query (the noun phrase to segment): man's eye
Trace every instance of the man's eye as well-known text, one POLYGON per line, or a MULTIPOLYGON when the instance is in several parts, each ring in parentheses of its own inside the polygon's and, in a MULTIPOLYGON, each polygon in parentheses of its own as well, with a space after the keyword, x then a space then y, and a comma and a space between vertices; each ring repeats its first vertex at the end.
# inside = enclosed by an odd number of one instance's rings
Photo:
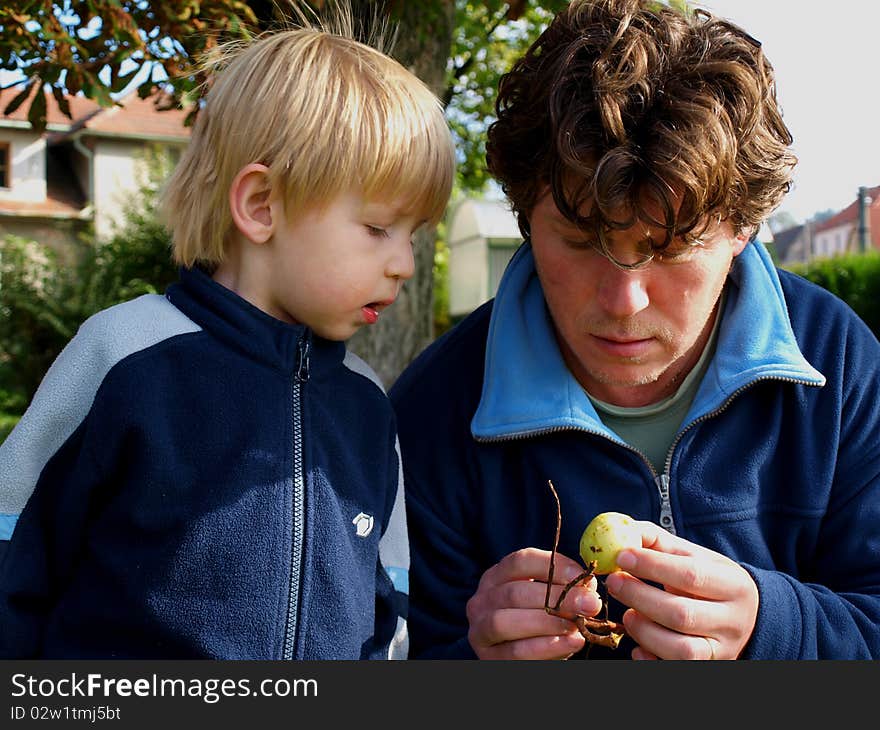
POLYGON ((563 238, 563 243, 569 248, 582 250, 589 249, 597 249, 598 245, 596 241, 588 239, 563 238))
POLYGON ((667 248, 657 252, 655 256, 660 261, 672 263, 687 261, 697 254, 703 244, 699 241, 695 240, 696 241, 680 244, 671 243, 667 248))
POLYGON ((370 225, 366 225, 366 228, 369 234, 369 235, 377 237, 387 237, 388 234, 386 229, 379 227, 370 225))

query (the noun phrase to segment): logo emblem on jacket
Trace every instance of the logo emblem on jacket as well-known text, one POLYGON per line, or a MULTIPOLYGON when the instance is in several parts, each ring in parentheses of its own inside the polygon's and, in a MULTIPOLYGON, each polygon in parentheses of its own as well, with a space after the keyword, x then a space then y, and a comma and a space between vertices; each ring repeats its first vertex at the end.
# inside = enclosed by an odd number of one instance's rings
POLYGON ((374 524, 374 520, 373 516, 361 512, 352 519, 352 523, 356 528, 356 535, 365 539, 372 531, 374 524))

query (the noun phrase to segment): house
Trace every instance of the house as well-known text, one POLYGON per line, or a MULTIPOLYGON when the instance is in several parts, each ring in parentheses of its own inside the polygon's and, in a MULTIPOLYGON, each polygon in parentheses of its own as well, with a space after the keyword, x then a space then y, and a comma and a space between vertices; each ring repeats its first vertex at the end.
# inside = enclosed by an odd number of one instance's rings
POLYGON ((461 318, 495 295, 499 281, 509 261, 523 239, 515 217, 506 201, 499 200, 467 198, 452 205, 448 214, 449 278, 449 314, 453 321, 461 318))
MULTIPOLYGON (((91 225, 99 237, 109 236, 120 218, 124 206, 145 181, 146 151, 151 147, 160 147, 176 159, 189 140, 189 128, 184 126, 185 112, 179 110, 157 111, 154 99, 142 100, 134 93, 119 100, 120 106, 105 108, 81 96, 67 96, 72 118, 68 118, 59 110, 54 98, 47 94, 47 127, 44 133, 35 133, 27 120, 28 100, 9 116, 0 116, 0 235, 13 234, 44 242, 63 254, 72 250, 69 244, 75 241, 80 232, 91 225)), ((0 113, 17 93, 15 88, 0 92, 0 113)))
POLYGON ((773 239, 774 247, 779 265, 784 267, 788 265, 802 263, 810 260, 812 248, 811 240, 813 223, 807 222, 776 232, 773 239))
MULTIPOLYGON (((859 201, 857 198, 848 206, 830 217, 820 221, 811 221, 777 232, 773 238, 779 263, 783 266, 806 263, 815 258, 825 258, 847 253, 859 252, 861 248, 859 233, 859 201)), ((880 249, 880 186, 865 189, 865 220, 870 248, 880 249)))
MULTIPOLYGON (((817 257, 829 257, 850 252, 860 251, 859 230, 859 202, 857 198, 847 207, 831 217, 815 225, 812 238, 812 256, 817 257)), ((880 186, 865 189, 866 218, 870 248, 880 249, 880 186)))

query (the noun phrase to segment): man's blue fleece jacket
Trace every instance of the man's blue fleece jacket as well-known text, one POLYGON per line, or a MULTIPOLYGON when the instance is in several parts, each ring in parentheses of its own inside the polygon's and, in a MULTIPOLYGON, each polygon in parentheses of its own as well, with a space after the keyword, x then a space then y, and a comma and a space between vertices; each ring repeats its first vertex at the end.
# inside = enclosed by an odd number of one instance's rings
POLYGON ((408 550, 393 411, 373 372, 341 344, 316 337, 307 328, 277 321, 195 269, 185 270, 164 296, 150 294, 104 311, 86 322, 49 370, 23 419, 0 448, 0 538, 10 541, 0 559, 0 653, 1 657, 108 658, 340 659, 404 657, 407 649, 406 616, 408 550))
MULTIPOLYGON (((681 536, 737 560, 755 579, 761 600, 745 659, 880 658, 880 344, 865 324, 841 300, 801 278, 775 269, 765 247, 751 242, 736 259, 730 274, 716 352, 659 474, 643 455, 603 425, 587 395, 566 367, 560 355, 529 246, 524 245, 508 266, 496 297, 432 345, 399 378, 390 393, 397 412, 405 472, 412 558, 409 626, 413 656, 474 657, 467 640, 466 604, 484 572, 510 552, 529 546, 551 549, 556 526, 556 505, 547 483, 550 479, 559 493, 562 513, 561 552, 576 559, 581 530, 599 512, 616 511, 661 524, 681 536)), ((629 657, 624 644, 610 656, 629 657)), ((622 607, 612 604, 612 618, 618 618, 622 607)), ((593 646, 590 659, 606 654, 593 646)))

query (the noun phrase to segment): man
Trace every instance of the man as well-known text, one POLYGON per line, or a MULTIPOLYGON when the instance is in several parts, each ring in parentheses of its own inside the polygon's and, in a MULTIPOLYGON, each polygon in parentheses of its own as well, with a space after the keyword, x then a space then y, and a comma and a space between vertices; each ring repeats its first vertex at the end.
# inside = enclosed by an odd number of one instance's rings
POLYGON ((848 307, 825 291, 775 266, 753 234, 787 193, 795 160, 775 96, 774 75, 759 42, 734 25, 701 11, 687 16, 659 3, 636 0, 573 0, 502 80, 487 147, 489 167, 511 201, 525 239, 504 275, 496 297, 427 349, 404 373, 392 389, 403 450, 412 556, 410 626, 413 657, 567 658, 585 646, 571 618, 598 614, 607 590, 611 619, 622 621, 627 635, 618 649, 590 646, 588 656, 645 659, 878 658, 880 648, 880 343, 848 307), (582 529, 600 511, 623 511, 639 521, 643 547, 619 554, 620 572, 579 585, 567 595, 560 616, 544 610, 557 507, 547 481, 554 484, 561 506, 561 530, 550 604, 583 566, 574 559, 582 529))

